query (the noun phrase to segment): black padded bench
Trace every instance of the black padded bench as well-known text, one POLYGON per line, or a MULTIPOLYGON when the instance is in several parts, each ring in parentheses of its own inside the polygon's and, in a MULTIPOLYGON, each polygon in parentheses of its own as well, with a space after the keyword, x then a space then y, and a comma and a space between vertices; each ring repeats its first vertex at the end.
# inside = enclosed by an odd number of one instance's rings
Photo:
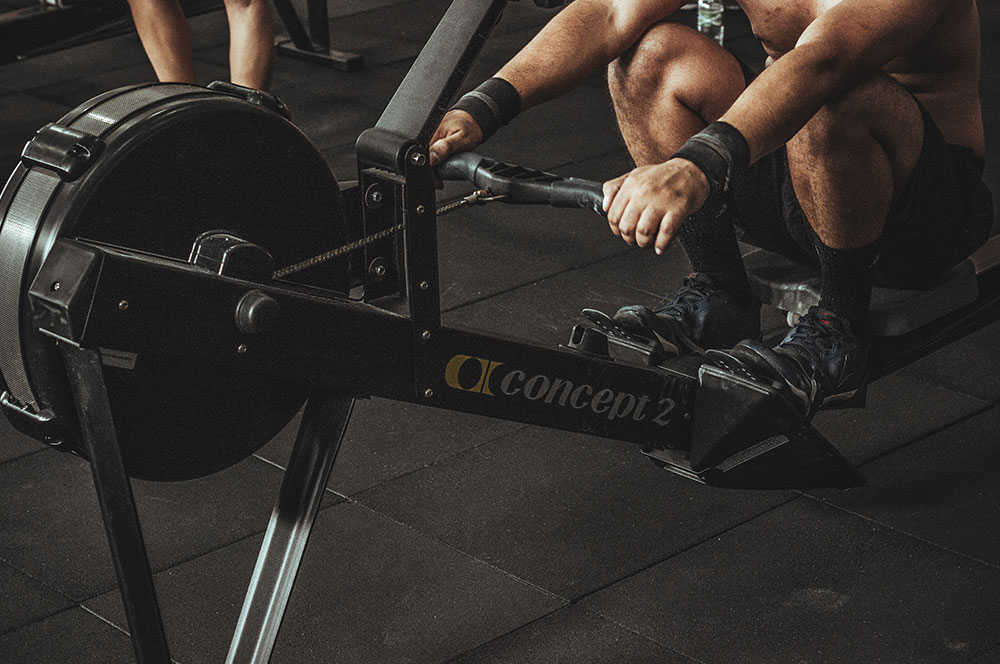
MULTIPOLYGON (((905 334, 975 301, 979 294, 976 265, 971 258, 963 261, 921 289, 898 289, 875 286, 872 295, 870 326, 873 335, 881 337, 905 334)), ((792 315, 802 315, 819 302, 820 278, 817 270, 766 250, 755 248, 744 257, 753 292, 760 300, 792 315)))

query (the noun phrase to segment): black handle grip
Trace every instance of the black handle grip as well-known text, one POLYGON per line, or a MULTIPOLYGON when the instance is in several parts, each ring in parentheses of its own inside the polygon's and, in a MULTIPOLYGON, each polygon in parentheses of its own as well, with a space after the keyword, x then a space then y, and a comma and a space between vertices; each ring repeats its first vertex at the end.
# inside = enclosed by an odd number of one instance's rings
POLYGON ((574 178, 564 178, 554 174, 496 161, 470 151, 454 155, 436 167, 437 176, 443 180, 467 180, 497 196, 504 196, 504 202, 518 204, 545 204, 557 207, 577 207, 591 210, 604 216, 602 183, 574 178))

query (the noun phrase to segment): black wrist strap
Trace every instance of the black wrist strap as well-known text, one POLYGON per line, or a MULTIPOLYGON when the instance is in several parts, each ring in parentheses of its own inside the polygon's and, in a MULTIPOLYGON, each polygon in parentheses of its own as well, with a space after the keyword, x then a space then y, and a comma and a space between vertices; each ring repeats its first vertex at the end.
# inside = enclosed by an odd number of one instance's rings
POLYGON ((688 140, 673 156, 683 158, 692 162, 706 175, 712 190, 710 197, 729 192, 731 179, 748 167, 750 160, 750 150, 747 141, 736 128, 726 122, 714 122, 688 140))
POLYGON ((470 114, 480 127, 483 134, 483 141, 491 136, 502 126, 507 124, 521 112, 521 100, 520 95, 510 83, 503 79, 494 77, 462 96, 452 108, 465 111, 470 114))

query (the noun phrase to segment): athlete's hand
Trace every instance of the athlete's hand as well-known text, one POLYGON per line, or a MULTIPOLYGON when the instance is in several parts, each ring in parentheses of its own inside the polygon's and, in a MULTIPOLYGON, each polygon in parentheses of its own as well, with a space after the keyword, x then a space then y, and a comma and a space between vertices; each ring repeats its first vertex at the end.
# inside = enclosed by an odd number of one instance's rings
POLYGON ((623 238, 627 243, 645 247, 653 246, 658 254, 664 251, 686 218, 700 209, 709 195, 710 189, 708 179, 698 167, 686 159, 676 158, 660 164, 638 167, 626 174, 603 184, 604 198, 603 206, 613 233, 623 238))
POLYGON ((455 109, 446 113, 430 141, 429 150, 430 165, 434 166, 443 161, 453 154, 473 150, 481 144, 483 139, 482 130, 469 113, 455 109))

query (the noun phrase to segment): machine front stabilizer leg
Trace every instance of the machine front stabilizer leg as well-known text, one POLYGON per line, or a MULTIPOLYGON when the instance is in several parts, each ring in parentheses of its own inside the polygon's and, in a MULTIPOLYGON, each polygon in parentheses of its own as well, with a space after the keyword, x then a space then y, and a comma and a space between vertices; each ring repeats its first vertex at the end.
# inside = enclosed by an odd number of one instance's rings
POLYGON ((314 521, 354 404, 354 397, 337 392, 321 392, 311 395, 306 405, 295 443, 260 551, 226 660, 227 664, 265 664, 269 661, 314 521))

